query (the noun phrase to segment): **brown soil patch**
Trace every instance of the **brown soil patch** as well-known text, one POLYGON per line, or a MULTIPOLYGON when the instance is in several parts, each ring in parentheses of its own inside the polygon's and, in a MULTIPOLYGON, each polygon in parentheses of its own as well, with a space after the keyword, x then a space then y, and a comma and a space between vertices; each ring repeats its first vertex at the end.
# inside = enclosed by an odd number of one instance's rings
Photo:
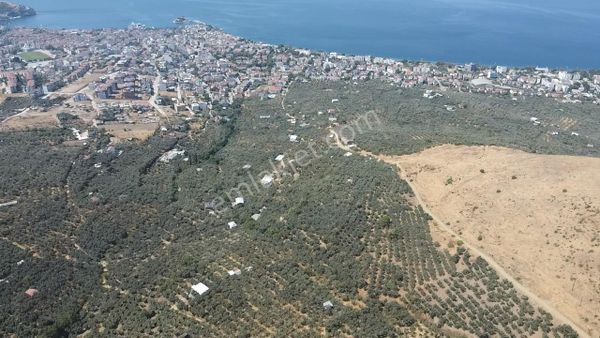
POLYGON ((88 73, 81 78, 71 83, 57 91, 58 93, 73 94, 81 91, 87 88, 90 83, 97 81, 106 74, 96 73, 88 73))
MULTIPOLYGON (((445 145, 416 154, 396 157, 381 157, 387 162, 399 164, 405 170, 404 175, 412 184, 431 211, 467 242, 489 255, 516 279, 594 337, 600 337, 600 159, 582 157, 539 155, 498 147, 471 147, 445 145)), ((448 233, 435 234, 434 238, 443 240, 442 246, 447 246, 448 233)), ((439 227, 432 226, 432 232, 444 231, 439 227)))
POLYGON ((40 110, 29 110, 27 111, 10 117, 1 122, 0 123, 0 129, 7 129, 22 130, 30 128, 32 129, 41 128, 58 127, 59 122, 56 116, 57 111, 51 110, 45 112, 40 110))
POLYGON ((132 139, 144 140, 152 136, 158 127, 158 123, 130 124, 123 124, 109 124, 98 126, 104 129, 113 136, 112 141, 115 142, 120 142, 131 138, 132 139))
POLYGON ((45 111, 39 109, 30 109, 22 113, 10 117, 0 122, 0 130, 5 129, 17 130, 58 127, 59 125, 57 114, 64 112, 78 116, 84 123, 91 123, 96 116, 96 113, 91 105, 92 104, 80 104, 75 107, 67 108, 63 106, 53 107, 45 111))

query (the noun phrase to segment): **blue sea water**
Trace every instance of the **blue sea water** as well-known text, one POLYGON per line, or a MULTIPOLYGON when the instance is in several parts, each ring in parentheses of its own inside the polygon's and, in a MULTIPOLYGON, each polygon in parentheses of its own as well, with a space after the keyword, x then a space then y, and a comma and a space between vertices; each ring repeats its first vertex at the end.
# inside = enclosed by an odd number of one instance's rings
POLYGON ((11 25, 62 28, 84 28, 125 27, 133 21, 156 27, 169 27, 176 16, 185 16, 218 26, 230 33, 254 40, 341 53, 382 56, 415 60, 442 61, 461 63, 499 64, 511 66, 543 66, 567 68, 600 68, 600 1, 593 0, 327 0, 42 0, 14 0, 33 7, 39 12, 37 16, 16 21, 11 25))

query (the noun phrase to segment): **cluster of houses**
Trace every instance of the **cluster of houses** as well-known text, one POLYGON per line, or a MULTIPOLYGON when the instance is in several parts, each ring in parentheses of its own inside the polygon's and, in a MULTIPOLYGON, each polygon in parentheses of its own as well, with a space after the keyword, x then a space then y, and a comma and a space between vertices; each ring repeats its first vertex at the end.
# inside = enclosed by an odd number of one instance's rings
POLYGON ((152 96, 154 79, 159 78, 158 91, 175 93, 158 99, 158 104, 173 105, 176 110, 184 109, 196 113, 212 109, 214 105, 229 105, 237 98, 256 96, 266 99, 272 99, 284 93, 293 81, 313 79, 359 81, 373 79, 386 80, 406 89, 417 86, 485 93, 555 97, 568 102, 588 101, 600 104, 600 75, 586 72, 572 72, 552 70, 547 68, 512 68, 504 66, 487 66, 405 61, 369 56, 352 56, 299 49, 253 42, 229 34, 203 24, 197 24, 170 29, 146 29, 138 25, 125 29, 106 29, 97 31, 75 30, 54 30, 19 28, 8 30, 0 39, 0 75, 5 93, 22 92, 37 95, 53 92, 91 72, 108 75, 93 85, 94 97, 101 99, 111 98, 135 100, 152 96), (25 63, 14 58, 21 52, 36 48, 49 50, 52 58, 46 61, 25 63))
POLYGON ((34 95, 36 90, 36 84, 34 78, 34 74, 32 70, 20 70, 16 71, 6 71, 0 72, 0 78, 2 81, 0 84, 0 90, 6 94, 25 93, 29 94, 34 95))
POLYGON ((139 77, 138 74, 126 72, 119 72, 107 77, 103 77, 98 81, 90 84, 89 87, 93 90, 95 98, 102 99, 142 100, 147 100, 153 93, 153 83, 151 79, 139 77))
POLYGON ((142 123, 154 123, 159 121, 159 119, 154 112, 153 107, 148 104, 117 103, 116 103, 107 104, 99 104, 99 113, 94 122, 95 125, 101 125, 112 122, 127 123, 133 123, 137 122, 142 123))

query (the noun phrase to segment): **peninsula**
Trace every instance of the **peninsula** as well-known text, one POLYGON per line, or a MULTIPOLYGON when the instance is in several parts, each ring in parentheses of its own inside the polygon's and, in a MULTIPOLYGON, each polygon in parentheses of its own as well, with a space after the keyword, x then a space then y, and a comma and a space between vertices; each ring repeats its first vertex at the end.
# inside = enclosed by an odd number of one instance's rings
POLYGON ((26 6, 12 3, 8 2, 0 1, 0 21, 7 20, 15 19, 23 17, 34 16, 37 14, 33 8, 26 6))

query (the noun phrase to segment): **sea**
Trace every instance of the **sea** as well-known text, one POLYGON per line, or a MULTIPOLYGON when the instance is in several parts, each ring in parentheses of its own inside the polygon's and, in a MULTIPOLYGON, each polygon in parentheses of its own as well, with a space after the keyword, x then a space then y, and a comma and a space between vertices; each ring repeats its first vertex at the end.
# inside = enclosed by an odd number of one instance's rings
POLYGON ((217 26, 228 32, 251 40, 338 53, 390 57, 399 59, 514 66, 534 66, 571 69, 600 69, 600 1, 595 0, 329 0, 40 0, 12 0, 36 8, 38 16, 12 21, 11 26, 90 29, 95 28, 124 28, 134 21, 152 27, 173 27, 175 17, 183 16, 217 26))

